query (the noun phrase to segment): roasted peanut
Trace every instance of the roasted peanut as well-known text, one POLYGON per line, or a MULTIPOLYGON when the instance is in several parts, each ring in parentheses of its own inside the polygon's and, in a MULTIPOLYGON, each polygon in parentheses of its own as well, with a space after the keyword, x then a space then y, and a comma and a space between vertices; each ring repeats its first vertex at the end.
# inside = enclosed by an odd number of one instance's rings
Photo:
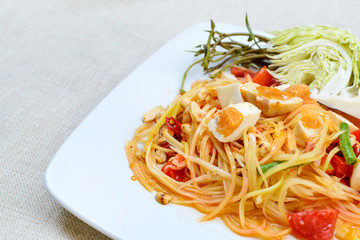
POLYGON ((189 124, 182 124, 181 128, 183 133, 186 133, 184 134, 189 135, 191 131, 191 125, 189 124))
POLYGON ((181 101, 181 105, 184 109, 185 108, 191 103, 191 99, 187 98, 183 98, 181 101))
POLYGON ((161 115, 164 111, 164 108, 162 106, 158 106, 154 108, 147 112, 143 115, 143 122, 150 122, 161 116, 161 115))
POLYGON ((205 114, 200 108, 199 105, 195 102, 191 102, 190 107, 190 112, 192 117, 194 117, 197 122, 201 122, 202 118, 206 115, 205 114))
POLYGON ((167 158, 166 153, 162 151, 158 150, 155 150, 155 158, 157 163, 161 164, 165 162, 167 158))
POLYGON ((169 194, 162 192, 157 192, 155 197, 156 201, 163 205, 167 205, 172 199, 172 198, 169 194))
POLYGON ((197 95, 199 101, 204 101, 205 99, 208 95, 207 91, 205 90, 207 89, 202 89, 202 91, 201 89, 197 95))
POLYGON ((260 157, 264 157, 270 150, 271 145, 269 144, 271 143, 265 142, 261 142, 258 147, 259 147, 259 155, 260 157))

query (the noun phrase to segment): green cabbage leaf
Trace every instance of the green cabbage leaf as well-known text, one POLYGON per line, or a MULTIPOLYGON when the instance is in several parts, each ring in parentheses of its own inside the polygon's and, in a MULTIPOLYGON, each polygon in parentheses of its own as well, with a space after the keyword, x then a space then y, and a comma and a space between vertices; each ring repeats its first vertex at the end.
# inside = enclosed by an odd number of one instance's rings
POLYGON ((292 84, 298 84, 303 83, 309 85, 313 92, 324 95, 339 95, 349 97, 357 96, 359 92, 360 82, 359 76, 360 62, 360 41, 352 34, 349 31, 330 26, 306 26, 304 27, 298 27, 280 31, 276 31, 270 32, 275 36, 269 41, 270 46, 267 50, 270 52, 269 57, 272 64, 269 67, 273 69, 272 73, 277 79, 283 83, 292 84))

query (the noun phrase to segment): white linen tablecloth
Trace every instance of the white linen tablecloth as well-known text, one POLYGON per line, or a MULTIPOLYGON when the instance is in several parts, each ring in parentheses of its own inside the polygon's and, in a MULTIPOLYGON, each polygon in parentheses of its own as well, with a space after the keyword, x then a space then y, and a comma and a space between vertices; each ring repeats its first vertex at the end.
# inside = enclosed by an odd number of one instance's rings
POLYGON ((31 0, 1 0, 0 5, 0 239, 106 239, 108 238, 75 217, 56 203, 46 190, 43 181, 44 173, 50 161, 60 146, 82 120, 106 95, 113 88, 141 63, 161 46, 185 28, 199 22, 212 19, 216 22, 244 25, 245 14, 248 13, 252 28, 265 31, 310 24, 329 24, 349 29, 356 35, 360 37, 360 0, 255 0, 224 0, 220 1, 204 0, 193 1, 189 0, 176 1, 164 0, 31 0))

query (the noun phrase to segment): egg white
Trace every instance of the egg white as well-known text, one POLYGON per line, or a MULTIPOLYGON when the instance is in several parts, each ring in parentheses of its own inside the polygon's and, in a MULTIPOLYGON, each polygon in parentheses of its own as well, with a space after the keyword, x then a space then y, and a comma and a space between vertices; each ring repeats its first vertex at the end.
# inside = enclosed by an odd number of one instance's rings
POLYGON ((229 85, 221 86, 216 88, 218 99, 223 109, 231 104, 235 104, 244 102, 244 101, 240 92, 240 83, 234 83, 229 85))
POLYGON ((306 146, 306 142, 310 141, 308 140, 319 135, 321 131, 322 128, 321 127, 317 128, 306 128, 301 120, 295 125, 294 129, 295 137, 297 145, 304 147, 306 146))

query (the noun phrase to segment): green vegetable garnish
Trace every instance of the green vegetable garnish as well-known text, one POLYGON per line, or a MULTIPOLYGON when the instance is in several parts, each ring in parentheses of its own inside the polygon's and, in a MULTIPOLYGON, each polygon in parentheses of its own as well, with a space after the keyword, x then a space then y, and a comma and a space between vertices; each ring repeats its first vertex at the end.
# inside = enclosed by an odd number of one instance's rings
POLYGON ((251 33, 222 33, 215 30, 215 24, 211 20, 211 28, 206 44, 201 44, 195 47, 200 49, 194 52, 195 56, 204 56, 192 64, 187 68, 183 75, 180 92, 184 92, 183 88, 187 74, 192 67, 197 64, 201 64, 201 65, 207 74, 219 69, 220 71, 209 77, 214 77, 228 69, 234 64, 241 64, 244 66, 254 66, 259 69, 263 66, 269 64, 262 61, 268 61, 268 57, 265 50, 264 50, 259 47, 253 49, 253 46, 270 41, 264 36, 253 34, 248 21, 246 18, 247 23, 247 27, 251 33), (244 44, 231 38, 239 36, 248 36, 250 41, 255 43, 250 45, 244 44))
POLYGON ((261 165, 260 166, 261 169, 263 173, 264 173, 270 169, 280 164, 281 163, 283 162, 281 161, 275 161, 273 162, 261 165))
POLYGON ((248 42, 249 40, 249 42, 253 40, 255 40, 255 38, 249 23, 247 15, 247 13, 245 19, 246 26, 249 32, 248 42))
POLYGON ((255 45, 260 49, 262 50, 262 49, 259 45, 253 33, 248 20, 247 13, 245 19, 247 29, 249 33, 248 42, 254 41, 255 45))
POLYGON ((339 141, 340 149, 346 161, 349 165, 354 165, 357 161, 357 159, 352 147, 350 140, 349 126, 347 123, 343 122, 341 123, 340 124, 340 128, 343 132, 344 131, 339 137, 339 141))
POLYGON ((209 35, 208 40, 206 45, 204 45, 204 55, 205 55, 204 59, 202 63, 204 70, 207 70, 208 68, 208 62, 211 51, 211 40, 212 36, 214 33, 215 25, 213 21, 211 19, 211 30, 209 35))

